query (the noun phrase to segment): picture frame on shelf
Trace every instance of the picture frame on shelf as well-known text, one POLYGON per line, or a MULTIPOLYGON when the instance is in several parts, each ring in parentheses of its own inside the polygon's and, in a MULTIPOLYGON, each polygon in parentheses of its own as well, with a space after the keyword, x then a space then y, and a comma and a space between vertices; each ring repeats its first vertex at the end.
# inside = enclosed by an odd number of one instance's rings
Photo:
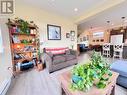
POLYGON ((70 38, 70 33, 66 33, 66 38, 70 38))
POLYGON ((13 43, 21 43, 21 42, 18 37, 19 36, 12 36, 13 43))
POLYGON ((61 40, 61 26, 53 25, 47 24, 47 32, 48 40, 61 40))

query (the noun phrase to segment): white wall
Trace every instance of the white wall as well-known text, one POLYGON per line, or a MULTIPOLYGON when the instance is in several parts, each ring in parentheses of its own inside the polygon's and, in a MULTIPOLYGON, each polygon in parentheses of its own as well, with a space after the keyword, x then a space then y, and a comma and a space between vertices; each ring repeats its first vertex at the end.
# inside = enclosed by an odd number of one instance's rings
MULTIPOLYGON (((15 14, 13 18, 18 17, 28 21, 34 21, 37 25, 39 27, 40 39, 41 41, 45 41, 45 45, 41 46, 42 48, 45 47, 71 47, 71 45, 74 45, 74 49, 77 49, 77 25, 76 25, 71 21, 62 17, 58 16, 57 15, 46 12, 41 9, 33 7, 34 6, 26 5, 22 3, 17 0, 16 1, 16 8, 15 14), (61 33, 62 39, 57 41, 51 41, 47 40, 47 24, 52 24, 61 26, 61 33), (66 33, 68 33, 72 30, 74 30, 76 33, 75 41, 71 41, 70 39, 66 39, 66 33)), ((3 19, 0 19, 0 25, 2 29, 2 34, 4 49, 4 53, 0 54, 0 85, 7 79, 9 79, 11 75, 7 68, 12 65, 10 48, 9 37, 8 29, 5 23, 7 22, 7 18, 5 19, 1 18, 3 19)))
POLYGON ((33 7, 23 4, 20 2, 21 3, 16 2, 16 16, 14 17, 19 17, 29 21, 30 19, 30 21, 33 20, 38 26, 40 30, 39 29, 40 34, 40 38, 41 42, 43 41, 46 43, 41 47, 71 47, 72 44, 74 44, 74 48, 77 49, 77 25, 75 24, 71 21, 69 21, 69 20, 54 14, 49 13, 38 8, 33 7), (61 26, 61 38, 62 36, 61 40, 54 41, 50 40, 47 39, 47 24, 51 24, 61 26), (66 33, 68 33, 72 30, 74 30, 76 32, 75 41, 71 41, 71 40, 66 38, 66 33))
POLYGON ((1 31, 1 26, 0 29, 0 53, 4 52, 3 51, 3 44, 1 31))
POLYGON ((89 39, 89 35, 90 35, 88 31, 83 31, 85 32, 82 32, 78 38, 78 44, 85 44, 85 46, 89 46, 89 42, 90 43, 88 39, 85 41, 83 41, 83 37, 87 37, 86 38, 88 37, 89 39), (82 43, 80 40, 82 37, 82 43))
POLYGON ((8 29, 5 23, 8 21, 5 19, 0 19, 0 28, 1 26, 2 37, 4 49, 3 53, 0 53, 0 91, 1 89, 2 84, 5 84, 2 82, 6 82, 9 78, 10 80, 11 75, 10 71, 6 68, 11 67, 12 63, 11 58, 10 43, 9 38, 9 34, 8 29))

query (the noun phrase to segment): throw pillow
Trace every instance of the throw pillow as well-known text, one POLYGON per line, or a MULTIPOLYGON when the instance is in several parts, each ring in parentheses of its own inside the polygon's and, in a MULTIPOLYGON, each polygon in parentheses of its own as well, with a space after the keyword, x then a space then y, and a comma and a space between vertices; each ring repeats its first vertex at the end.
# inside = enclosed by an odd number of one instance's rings
POLYGON ((70 50, 66 50, 65 52, 67 56, 68 55, 70 54, 70 50))
POLYGON ((51 52, 47 52, 47 54, 51 57, 53 57, 53 54, 51 52))

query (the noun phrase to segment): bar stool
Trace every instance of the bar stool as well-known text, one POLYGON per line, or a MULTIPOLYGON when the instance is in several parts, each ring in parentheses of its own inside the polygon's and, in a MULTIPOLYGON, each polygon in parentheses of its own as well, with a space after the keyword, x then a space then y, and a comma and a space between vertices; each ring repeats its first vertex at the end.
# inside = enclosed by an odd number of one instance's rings
POLYGON ((113 58, 118 58, 122 59, 123 49, 123 44, 117 44, 113 46, 114 51, 113 56, 113 58))
POLYGON ((103 56, 110 57, 110 43, 104 43, 103 46, 103 56))

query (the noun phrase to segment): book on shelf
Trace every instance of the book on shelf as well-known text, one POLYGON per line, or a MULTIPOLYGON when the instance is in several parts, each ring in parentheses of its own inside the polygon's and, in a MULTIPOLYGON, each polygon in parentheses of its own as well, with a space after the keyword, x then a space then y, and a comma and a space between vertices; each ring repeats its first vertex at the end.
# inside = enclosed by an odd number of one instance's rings
POLYGON ((14 34, 12 37, 13 43, 21 43, 21 41, 19 40, 18 36, 14 36, 14 34))

